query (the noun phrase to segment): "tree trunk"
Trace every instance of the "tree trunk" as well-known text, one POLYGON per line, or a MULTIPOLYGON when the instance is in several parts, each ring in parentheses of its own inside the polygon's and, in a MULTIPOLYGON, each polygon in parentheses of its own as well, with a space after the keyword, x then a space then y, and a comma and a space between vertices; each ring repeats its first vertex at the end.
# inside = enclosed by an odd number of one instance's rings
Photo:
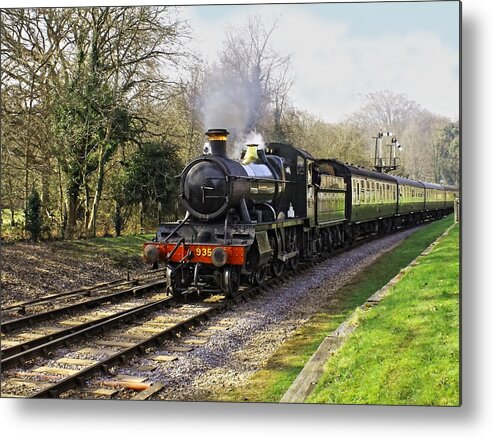
POLYGON ((98 169, 97 184, 91 211, 90 218, 87 230, 90 231, 93 237, 96 237, 96 223, 99 204, 101 198, 104 182, 104 170, 105 164, 104 147, 101 145, 99 158, 98 169))
POLYGON ((47 158, 47 162, 48 166, 42 170, 41 178, 42 188, 42 204, 44 208, 45 212, 46 223, 51 225, 51 220, 52 216, 50 210, 50 179, 49 168, 50 170, 49 163, 49 158, 47 158))
POLYGON ((89 234, 90 212, 91 212, 90 201, 90 190, 89 183, 87 179, 87 174, 85 175, 83 184, 84 186, 84 222, 83 226, 85 235, 88 236, 89 234))
MULTIPOLYGON (((24 211, 27 211, 29 194, 29 151, 28 147, 26 147, 25 154, 25 169, 25 173, 24 190, 25 194, 24 211)), ((26 218, 25 217, 24 224, 24 229, 26 228, 27 222, 26 218)))
POLYGON ((140 222, 140 234, 144 234, 144 206, 143 202, 140 202, 139 204, 140 222))
POLYGON ((15 210, 14 195, 13 197, 14 192, 12 184, 12 179, 10 178, 9 177, 8 182, 9 189, 8 191, 10 195, 8 199, 9 199, 9 203, 11 214, 11 227, 13 227, 16 225, 15 218, 15 210))
POLYGON ((67 223, 66 222, 67 217, 66 216, 66 211, 64 207, 63 183, 62 180, 62 173, 60 164, 58 164, 58 172, 59 194, 59 204, 60 226, 60 230, 59 230, 61 238, 65 238, 66 228, 67 223))
POLYGON ((66 232, 68 240, 74 237, 77 227, 77 209, 79 201, 80 184, 74 181, 70 181, 67 197, 67 227, 66 232))

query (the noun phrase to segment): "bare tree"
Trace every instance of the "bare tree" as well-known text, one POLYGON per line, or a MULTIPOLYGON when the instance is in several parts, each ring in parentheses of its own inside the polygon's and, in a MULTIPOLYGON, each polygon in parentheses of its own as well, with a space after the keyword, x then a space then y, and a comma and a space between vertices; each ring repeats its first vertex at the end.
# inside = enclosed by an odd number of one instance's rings
POLYGON ((1 74, 2 92, 3 152, 11 154, 6 171, 17 170, 17 179, 22 173, 24 180, 24 209, 31 190, 37 179, 41 178, 43 204, 48 215, 51 204, 50 190, 53 174, 51 154, 49 149, 50 135, 46 120, 50 110, 48 97, 50 81, 57 76, 56 62, 57 52, 63 48, 65 14, 53 9, 10 9, 1 11, 1 74))
POLYGON ((221 62, 239 77, 243 85, 250 91, 252 98, 251 103, 249 124, 246 129, 251 130, 258 126, 260 117, 264 115, 269 105, 274 104, 277 122, 279 122, 286 97, 293 82, 289 77, 290 56, 284 56, 272 48, 270 43, 271 37, 277 28, 277 20, 273 22, 271 26, 266 28, 260 16, 250 16, 246 28, 235 29, 230 27, 227 31, 225 44, 221 54, 221 62))
POLYGON ((229 27, 226 32, 226 38, 219 53, 219 63, 210 66, 210 73, 206 76, 201 99, 202 118, 204 125, 220 124, 227 125, 237 134, 253 131, 274 131, 268 124, 272 123, 277 129, 274 136, 281 140, 281 119, 286 106, 287 97, 292 84, 290 72, 290 56, 282 54, 272 47, 272 36, 277 28, 277 20, 267 27, 259 16, 251 16, 244 27, 229 27))
POLYGON ((405 94, 396 94, 389 91, 381 91, 373 93, 365 95, 365 104, 358 110, 346 118, 348 124, 360 130, 367 140, 367 154, 372 152, 374 144, 373 138, 381 129, 395 133, 403 147, 400 153, 401 165, 397 173, 407 177, 439 182, 437 177, 440 166, 440 155, 435 149, 433 141, 436 132, 443 128, 448 122, 447 118, 434 114, 423 108, 416 102, 407 98, 405 94))
POLYGON ((25 200, 38 176, 43 186, 43 201, 49 200, 51 181, 58 182, 61 206, 59 217, 67 216, 68 237, 73 236, 82 212, 85 232, 95 234, 98 208, 102 198, 107 164, 119 146, 128 141, 138 142, 153 122, 147 119, 141 109, 150 102, 164 102, 182 91, 178 79, 168 76, 169 67, 187 53, 181 45, 187 29, 175 16, 173 7, 112 8, 36 9, 15 9, 2 11, 2 109, 5 126, 3 138, 4 149, 10 153, 8 164, 23 169, 25 200))
POLYGON ((422 110, 418 103, 407 98, 406 94, 396 94, 386 90, 366 94, 364 97, 365 103, 361 108, 349 116, 349 121, 353 122, 355 125, 369 129, 373 132, 377 132, 381 129, 392 131, 402 131, 409 121, 415 118, 422 110))

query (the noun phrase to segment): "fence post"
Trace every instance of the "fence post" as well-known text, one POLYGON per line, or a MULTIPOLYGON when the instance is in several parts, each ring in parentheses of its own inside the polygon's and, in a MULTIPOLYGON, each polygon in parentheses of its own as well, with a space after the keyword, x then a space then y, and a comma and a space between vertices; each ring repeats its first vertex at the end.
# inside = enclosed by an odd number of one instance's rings
POLYGON ((460 202, 459 198, 456 198, 454 201, 454 222, 457 223, 459 222, 460 218, 460 202))

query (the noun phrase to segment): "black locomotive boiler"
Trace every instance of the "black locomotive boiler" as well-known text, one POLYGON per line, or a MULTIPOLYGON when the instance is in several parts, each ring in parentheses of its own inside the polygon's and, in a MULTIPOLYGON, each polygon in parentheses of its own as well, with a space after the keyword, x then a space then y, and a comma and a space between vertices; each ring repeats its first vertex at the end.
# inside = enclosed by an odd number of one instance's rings
POLYGON ((260 284, 269 276, 279 276, 285 268, 294 269, 300 260, 308 260, 321 253, 333 251, 369 234, 384 234, 403 225, 414 224, 446 215, 453 210, 453 201, 459 195, 456 188, 410 180, 349 165, 333 159, 315 159, 306 152, 288 144, 270 143, 264 148, 248 144, 242 160, 233 160, 227 156, 227 131, 223 129, 208 130, 209 151, 188 164, 180 175, 180 195, 187 213, 184 219, 176 223, 160 223, 155 238, 144 245, 144 259, 155 267, 160 263, 165 263, 168 291, 176 296, 194 292, 220 292, 230 296, 238 291, 242 279, 260 284))

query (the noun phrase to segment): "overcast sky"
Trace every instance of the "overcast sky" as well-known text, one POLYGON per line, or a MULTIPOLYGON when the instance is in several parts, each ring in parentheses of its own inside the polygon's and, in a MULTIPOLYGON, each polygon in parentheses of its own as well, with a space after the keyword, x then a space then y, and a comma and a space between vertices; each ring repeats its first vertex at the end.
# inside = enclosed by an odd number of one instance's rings
POLYGON ((459 1, 442 1, 438 2, 410 2, 311 4, 190 6, 183 9, 183 16, 188 18, 197 39, 197 49, 207 58, 215 56, 225 37, 225 27, 230 26, 245 26, 249 15, 260 14, 267 25, 275 18, 279 19, 278 29, 272 36, 272 46, 281 53, 292 55, 293 72, 296 79, 291 94, 294 106, 319 116, 329 122, 337 121, 362 105, 361 95, 380 90, 389 90, 396 93, 404 93, 423 107, 439 114, 455 119, 459 114, 459 1))
MULTIPOLYGON (((250 15, 260 14, 268 26, 275 19, 279 19, 278 28, 272 39, 273 48, 286 55, 290 53, 295 81, 291 93, 293 106, 316 115, 329 122, 336 122, 362 105, 362 96, 370 92, 385 90, 404 94, 430 111, 455 119, 459 116, 459 1, 426 2, 385 2, 251 5, 203 5, 185 6, 181 8, 182 17, 188 19, 196 39, 196 48, 206 60, 214 57, 224 41, 226 26, 245 26, 250 15)), ((199 0, 164 1, 140 0, 12 0, 11 6, 71 6, 172 4, 205 3, 199 0)), ((252 4, 252 0, 242 0, 252 4)))

